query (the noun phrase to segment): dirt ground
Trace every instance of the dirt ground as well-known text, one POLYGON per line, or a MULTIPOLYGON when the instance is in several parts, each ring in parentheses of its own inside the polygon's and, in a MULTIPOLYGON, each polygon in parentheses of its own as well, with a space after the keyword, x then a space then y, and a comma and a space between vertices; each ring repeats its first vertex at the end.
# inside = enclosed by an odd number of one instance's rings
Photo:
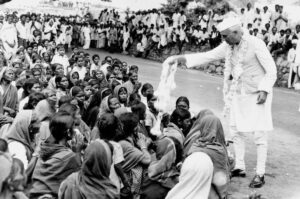
POLYGON ((296 136, 284 131, 281 129, 276 129, 269 134, 269 141, 268 156, 265 179, 266 183, 262 188, 254 189, 249 188, 249 184, 255 174, 256 160, 256 147, 254 143, 252 134, 247 135, 246 151, 246 155, 245 157, 247 169, 247 178, 233 178, 231 181, 230 192, 233 198, 239 199, 244 198, 251 194, 256 193, 262 194, 263 197, 269 199, 300 199, 300 148, 299 150, 300 143, 300 139, 296 136))

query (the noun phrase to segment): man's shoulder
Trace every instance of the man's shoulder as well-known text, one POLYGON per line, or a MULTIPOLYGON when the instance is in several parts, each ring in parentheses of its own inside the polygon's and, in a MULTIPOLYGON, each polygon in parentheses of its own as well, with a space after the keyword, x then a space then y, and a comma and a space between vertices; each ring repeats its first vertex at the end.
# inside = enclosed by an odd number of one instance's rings
POLYGON ((247 41, 248 39, 248 42, 252 44, 263 43, 263 40, 261 38, 251 35, 249 35, 247 41), (256 43, 253 43, 254 42, 256 43))

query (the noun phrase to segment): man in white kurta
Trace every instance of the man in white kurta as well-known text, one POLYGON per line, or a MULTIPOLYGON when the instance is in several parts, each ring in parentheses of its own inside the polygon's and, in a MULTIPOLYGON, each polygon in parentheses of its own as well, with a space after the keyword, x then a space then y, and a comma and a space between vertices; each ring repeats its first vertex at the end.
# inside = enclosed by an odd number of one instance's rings
POLYGON ((3 46, 6 59, 11 59, 11 58, 16 52, 18 47, 17 30, 14 24, 13 23, 13 16, 8 14, 7 21, 2 27, 0 34, 0 38, 2 41, 3 46))
POLYGON ((214 61, 225 59, 224 78, 224 88, 225 108, 229 109, 228 114, 230 123, 230 127, 234 144, 236 165, 232 174, 235 176, 246 177, 244 157, 245 151, 244 141, 246 133, 253 132, 255 141, 257 148, 257 159, 256 174, 250 185, 255 188, 260 187, 264 184, 265 167, 267 155, 267 140, 268 134, 273 128, 271 109, 272 99, 272 89, 277 77, 277 73, 275 63, 264 42, 260 39, 243 32, 240 21, 235 18, 229 18, 219 24, 218 28, 225 41, 213 50, 207 52, 194 54, 173 56, 168 58, 165 62, 169 64, 180 63, 185 64, 188 68, 205 64, 214 61))

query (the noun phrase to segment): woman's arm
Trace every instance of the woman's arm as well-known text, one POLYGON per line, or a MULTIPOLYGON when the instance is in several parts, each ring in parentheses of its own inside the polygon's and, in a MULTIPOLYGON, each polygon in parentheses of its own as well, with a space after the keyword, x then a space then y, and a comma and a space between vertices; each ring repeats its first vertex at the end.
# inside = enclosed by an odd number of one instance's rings
POLYGON ((122 166, 122 163, 118 163, 120 164, 115 164, 114 167, 117 174, 121 179, 121 180, 125 187, 130 187, 129 182, 127 178, 124 173, 122 166))

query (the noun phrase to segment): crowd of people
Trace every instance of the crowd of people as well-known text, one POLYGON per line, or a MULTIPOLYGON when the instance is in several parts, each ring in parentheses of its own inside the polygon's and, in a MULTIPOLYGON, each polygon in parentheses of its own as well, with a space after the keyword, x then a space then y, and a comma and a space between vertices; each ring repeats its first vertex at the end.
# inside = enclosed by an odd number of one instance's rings
MULTIPOLYGON (((66 53, 73 47, 87 49, 91 48, 108 50, 110 53, 116 52, 128 54, 130 49, 135 56, 147 58, 152 50, 160 54, 165 49, 177 48, 180 54, 185 46, 190 45, 200 48, 205 45, 213 49, 220 44, 222 40, 221 36, 216 27, 228 13, 227 9, 200 10, 196 20, 192 21, 188 19, 184 11, 177 10, 170 16, 156 9, 145 11, 141 11, 130 13, 104 9, 101 12, 98 18, 93 18, 90 13, 80 18, 78 15, 66 17, 28 13, 21 15, 15 12, 9 17, 10 22, 3 27, 1 32, 2 46, 8 54, 6 57, 11 59, 12 53, 17 51, 18 46, 22 45, 26 50, 37 46, 39 50, 39 57, 50 48, 54 49, 59 44, 64 45, 66 53)), ((249 29, 249 34, 261 38, 267 45, 274 58, 282 55, 286 56, 290 66, 289 88, 295 87, 300 79, 300 70, 298 70, 300 62, 300 58, 296 58, 296 51, 300 29, 300 24, 290 28, 289 22, 289 18, 281 5, 275 5, 274 13, 268 6, 252 8, 252 4, 248 3, 247 8, 241 8, 239 16, 245 29, 249 29)), ((4 16, 0 16, 0 26, 3 26, 4 16)))
POLYGON ((296 56, 296 50, 300 37, 300 26, 298 23, 295 27, 291 27, 291 23, 287 13, 282 5, 276 4, 274 11, 270 11, 270 9, 267 5, 262 8, 256 7, 255 10, 249 2, 246 8, 241 8, 240 13, 240 17, 244 27, 248 29, 250 34, 258 37, 262 39, 266 44, 273 57, 275 58, 279 56, 287 56, 287 60, 289 65, 290 72, 289 70, 288 88, 294 88, 298 90, 300 89, 299 85, 299 81, 300 73, 299 66, 300 62, 299 57, 296 56))
MULTIPOLYGON (((161 121, 157 121, 158 110, 154 105, 157 99, 152 84, 145 82, 141 83, 138 75, 139 67, 108 56, 104 58, 96 54, 92 55, 78 48, 77 44, 82 42, 84 50, 93 45, 102 45, 101 40, 95 42, 89 23, 84 23, 81 32, 77 24, 72 24, 69 19, 61 19, 55 16, 42 16, 31 13, 19 15, 15 12, 1 17, 0 88, 0 171, 0 198, 34 198, 38 199, 53 198, 69 199, 98 198, 108 199, 129 198, 168 198, 172 199, 181 198, 223 198, 227 197, 232 161, 228 156, 222 124, 217 116, 209 110, 204 110, 192 117, 188 98, 183 96, 178 98, 171 113, 165 113, 161 121), (157 122, 161 122, 161 135, 154 136, 150 132, 157 122), (70 55, 65 53, 72 48, 70 55)), ((100 28, 108 28, 111 36, 106 43, 111 49, 116 49, 114 37, 118 27, 109 20, 108 24, 100 24, 100 28)), ((101 18, 109 19, 116 13, 103 11, 101 18)), ((140 22, 140 36, 146 35, 140 22)), ((130 30, 125 28, 124 36, 130 30)), ((126 40, 122 46, 126 49, 126 40)), ((157 28, 157 23, 152 29, 157 28)))

